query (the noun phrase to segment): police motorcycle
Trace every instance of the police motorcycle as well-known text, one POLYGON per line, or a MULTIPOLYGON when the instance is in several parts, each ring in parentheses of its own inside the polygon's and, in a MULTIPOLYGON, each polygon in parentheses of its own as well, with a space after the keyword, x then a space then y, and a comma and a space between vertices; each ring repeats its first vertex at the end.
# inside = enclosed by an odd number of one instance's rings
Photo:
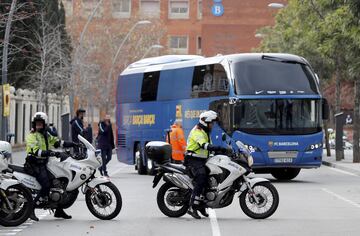
MULTIPOLYGON (((204 193, 204 207, 211 208, 223 208, 231 204, 236 193, 239 193, 239 201, 242 211, 248 216, 255 219, 264 219, 270 217, 277 209, 279 202, 279 196, 277 190, 267 179, 261 178, 251 178, 247 176, 252 172, 251 168, 253 161, 250 151, 242 142, 236 141, 231 154, 225 155, 221 154, 210 156, 206 163, 208 174, 208 183, 204 193)), ((162 213, 169 217, 180 217, 186 214, 189 207, 190 196, 194 187, 191 173, 188 172, 185 166, 177 164, 173 164, 169 162, 171 155, 171 147, 168 143, 157 141, 152 141, 147 144, 145 148, 147 156, 155 162, 157 166, 157 173, 154 178, 153 183, 153 189, 157 186, 160 180, 163 179, 165 183, 159 188, 157 196, 157 204, 162 213)), ((223 134, 222 140, 226 142, 226 135, 223 134)), ((231 141, 227 144, 230 148, 231 141)))
MULTIPOLYGON (((48 199, 40 199, 40 204, 36 204, 35 208, 45 209, 68 208, 73 205, 79 193, 79 188, 85 196, 86 205, 91 213, 96 217, 102 220, 110 220, 116 217, 120 212, 122 205, 122 200, 120 192, 115 185, 111 182, 109 178, 103 177, 95 177, 95 172, 102 164, 102 159, 100 154, 100 150, 96 150, 87 140, 80 135, 77 136, 86 151, 85 157, 81 159, 66 152, 54 152, 48 161, 47 168, 52 176, 51 181, 52 183, 48 199)), ((35 178, 24 171, 24 167, 12 165, 8 165, 13 172, 13 176, 21 183, 31 190, 34 198, 42 187, 35 178)))
POLYGON ((25 222, 29 217, 32 212, 33 206, 33 199, 30 191, 23 185, 17 180, 12 178, 12 176, 6 173, 8 168, 11 157, 11 147, 10 143, 4 141, 0 141, 0 225, 10 227, 17 226, 25 222))

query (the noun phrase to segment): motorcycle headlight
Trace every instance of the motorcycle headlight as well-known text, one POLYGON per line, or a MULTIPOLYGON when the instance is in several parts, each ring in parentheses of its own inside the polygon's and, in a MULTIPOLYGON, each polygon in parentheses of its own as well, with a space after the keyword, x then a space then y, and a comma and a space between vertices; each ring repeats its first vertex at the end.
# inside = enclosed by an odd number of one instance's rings
POLYGON ((253 164, 254 163, 253 158, 250 154, 247 158, 248 164, 250 168, 253 164))
POLYGON ((310 145, 309 145, 306 150, 307 151, 311 151, 322 148, 323 146, 323 144, 321 143, 315 143, 310 145))

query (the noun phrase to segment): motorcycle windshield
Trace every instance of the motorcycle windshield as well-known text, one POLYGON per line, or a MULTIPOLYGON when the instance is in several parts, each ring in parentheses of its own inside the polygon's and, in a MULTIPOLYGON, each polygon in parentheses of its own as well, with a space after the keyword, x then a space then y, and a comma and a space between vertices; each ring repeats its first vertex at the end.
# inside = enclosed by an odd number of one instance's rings
POLYGON ((85 138, 80 135, 78 135, 78 138, 80 142, 81 142, 86 146, 87 150, 90 150, 95 152, 96 150, 93 145, 88 142, 85 138))
POLYGON ((251 154, 249 150, 245 145, 246 144, 244 144, 240 141, 236 141, 236 144, 241 152, 245 154, 249 155, 251 154))

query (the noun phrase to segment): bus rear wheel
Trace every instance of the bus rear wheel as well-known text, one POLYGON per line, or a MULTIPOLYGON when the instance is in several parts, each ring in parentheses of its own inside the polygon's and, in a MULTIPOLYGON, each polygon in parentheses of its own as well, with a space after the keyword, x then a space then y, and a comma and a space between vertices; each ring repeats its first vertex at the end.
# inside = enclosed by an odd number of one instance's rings
POLYGON ((144 165, 142 160, 143 160, 141 149, 141 146, 139 142, 135 147, 134 156, 136 168, 135 168, 137 171, 139 175, 143 175, 147 174, 147 169, 145 165, 144 165))
POLYGON ((277 179, 280 180, 291 180, 295 178, 299 174, 301 169, 299 168, 282 168, 280 169, 275 169, 271 171, 271 175, 277 179))

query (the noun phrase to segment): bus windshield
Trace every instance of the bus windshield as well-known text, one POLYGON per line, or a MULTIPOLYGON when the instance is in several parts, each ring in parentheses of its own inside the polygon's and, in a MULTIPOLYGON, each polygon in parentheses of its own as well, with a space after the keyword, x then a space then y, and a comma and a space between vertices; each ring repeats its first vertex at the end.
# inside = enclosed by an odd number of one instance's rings
POLYGON ((293 61, 289 61, 267 60, 263 58, 262 60, 252 60, 235 62, 232 68, 235 80, 236 93, 239 95, 296 95, 302 94, 311 95, 319 94, 314 75, 308 65, 293 61))
POLYGON ((233 119, 233 130, 237 130, 252 134, 273 135, 296 134, 311 134, 320 132, 322 128, 321 111, 321 99, 258 99, 256 100, 243 100, 235 105, 233 119))

